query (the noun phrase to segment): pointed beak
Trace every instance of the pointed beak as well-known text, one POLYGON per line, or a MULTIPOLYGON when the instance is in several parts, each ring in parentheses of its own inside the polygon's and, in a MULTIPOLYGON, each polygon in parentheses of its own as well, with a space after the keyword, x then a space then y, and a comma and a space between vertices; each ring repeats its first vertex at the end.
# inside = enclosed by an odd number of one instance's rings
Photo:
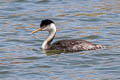
POLYGON ((42 30, 42 28, 39 28, 33 31, 32 30, 32 34, 42 30))

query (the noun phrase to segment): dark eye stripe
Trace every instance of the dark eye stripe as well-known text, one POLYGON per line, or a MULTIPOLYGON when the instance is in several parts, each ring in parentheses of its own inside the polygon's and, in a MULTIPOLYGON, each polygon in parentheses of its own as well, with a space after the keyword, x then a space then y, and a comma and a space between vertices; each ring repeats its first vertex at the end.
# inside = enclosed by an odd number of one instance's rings
POLYGON ((39 27, 43 28, 41 29, 43 29, 47 26, 44 25, 39 27))

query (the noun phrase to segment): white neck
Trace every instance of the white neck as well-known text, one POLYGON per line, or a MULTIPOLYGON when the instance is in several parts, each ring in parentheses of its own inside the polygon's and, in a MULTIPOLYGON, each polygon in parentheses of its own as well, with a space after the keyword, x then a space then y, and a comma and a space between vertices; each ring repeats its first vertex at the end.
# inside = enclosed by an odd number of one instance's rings
POLYGON ((46 30, 49 32, 48 36, 43 43, 41 48, 44 49, 49 49, 51 41, 53 40, 56 32, 56 28, 55 24, 51 23, 53 24, 48 25, 46 30))

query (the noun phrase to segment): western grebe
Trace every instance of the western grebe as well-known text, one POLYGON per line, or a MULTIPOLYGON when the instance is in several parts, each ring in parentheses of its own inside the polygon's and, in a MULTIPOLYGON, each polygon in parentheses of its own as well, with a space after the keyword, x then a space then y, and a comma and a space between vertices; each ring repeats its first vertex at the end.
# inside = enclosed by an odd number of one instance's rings
POLYGON ((43 50, 55 50, 66 51, 70 52, 68 51, 73 52, 79 51, 94 50, 99 49, 105 47, 103 46, 98 44, 94 44, 90 42, 83 40, 61 40, 54 42, 56 43, 51 44, 51 43, 55 36, 56 32, 56 28, 55 24, 52 20, 46 19, 47 20, 42 20, 40 26, 41 27, 37 29, 32 32, 32 34, 39 31, 48 31, 49 33, 48 37, 46 39, 43 43, 41 47, 43 50))

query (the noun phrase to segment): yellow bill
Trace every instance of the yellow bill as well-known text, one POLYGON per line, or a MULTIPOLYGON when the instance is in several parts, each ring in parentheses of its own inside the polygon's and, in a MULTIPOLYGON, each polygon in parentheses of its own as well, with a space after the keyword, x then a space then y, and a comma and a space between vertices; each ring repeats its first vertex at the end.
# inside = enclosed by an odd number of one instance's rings
POLYGON ((33 31, 32 30, 32 34, 42 30, 42 28, 39 28, 33 31))

